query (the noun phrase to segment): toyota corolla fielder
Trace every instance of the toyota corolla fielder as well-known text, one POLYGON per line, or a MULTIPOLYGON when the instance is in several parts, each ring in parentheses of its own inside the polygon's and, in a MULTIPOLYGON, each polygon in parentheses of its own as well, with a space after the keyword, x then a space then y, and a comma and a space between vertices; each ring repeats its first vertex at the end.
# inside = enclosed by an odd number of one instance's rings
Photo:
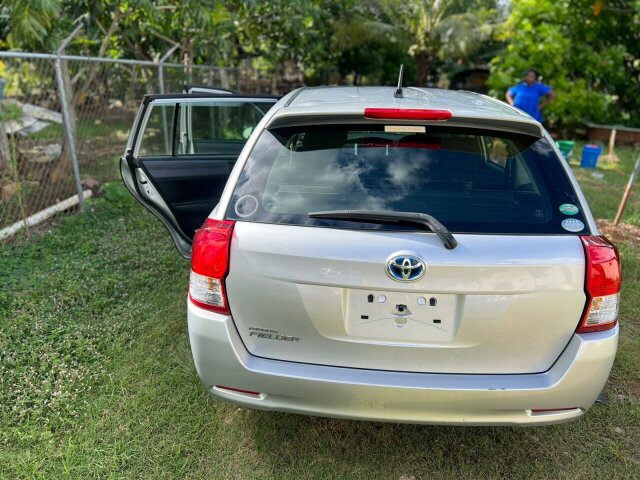
POLYGON ((204 90, 178 95, 146 96, 121 162, 122 177, 130 192, 166 225, 181 255, 192 258, 187 307, 189 334, 196 369, 206 389, 215 397, 252 408, 356 419, 439 424, 492 425, 511 424, 528 425, 560 423, 580 418, 593 404, 608 377, 617 348, 620 263, 616 247, 600 235, 579 186, 548 133, 536 121, 501 102, 474 93, 412 88, 368 87, 299 88, 281 99, 204 90))

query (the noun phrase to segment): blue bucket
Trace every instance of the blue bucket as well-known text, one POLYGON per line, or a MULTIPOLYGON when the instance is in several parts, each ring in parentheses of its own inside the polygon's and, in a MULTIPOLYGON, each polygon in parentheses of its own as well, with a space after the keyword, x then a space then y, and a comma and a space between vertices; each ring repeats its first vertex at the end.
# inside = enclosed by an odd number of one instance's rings
POLYGON ((598 159, 602 152, 602 147, 592 144, 583 145, 581 162, 580 166, 584 168, 596 168, 597 166, 598 159))

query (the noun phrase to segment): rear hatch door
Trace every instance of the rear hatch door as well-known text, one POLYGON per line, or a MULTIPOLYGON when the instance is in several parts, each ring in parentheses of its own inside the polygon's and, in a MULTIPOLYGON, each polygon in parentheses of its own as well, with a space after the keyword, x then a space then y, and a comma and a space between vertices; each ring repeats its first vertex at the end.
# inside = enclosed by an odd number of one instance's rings
POLYGON ((230 271, 226 284, 233 319, 249 352, 260 357, 315 364, 396 371, 479 374, 535 373, 549 369, 573 335, 584 308, 584 251, 578 234, 588 232, 578 198, 548 141, 523 135, 457 127, 433 127, 417 132, 366 125, 298 126, 263 132, 241 175, 230 202, 226 217, 237 220, 231 246, 230 271), (394 226, 311 218, 309 212, 353 209, 421 212, 435 216, 454 234, 459 246, 448 251, 436 234, 404 225, 394 226))

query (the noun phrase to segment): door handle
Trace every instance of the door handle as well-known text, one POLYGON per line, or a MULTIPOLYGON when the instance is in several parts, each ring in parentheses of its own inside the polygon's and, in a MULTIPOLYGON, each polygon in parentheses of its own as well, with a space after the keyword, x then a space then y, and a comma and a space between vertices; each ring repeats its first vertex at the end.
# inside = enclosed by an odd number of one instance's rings
POLYGON ((140 168, 136 168, 135 170, 136 176, 138 182, 143 185, 148 183, 148 179, 144 172, 140 168))

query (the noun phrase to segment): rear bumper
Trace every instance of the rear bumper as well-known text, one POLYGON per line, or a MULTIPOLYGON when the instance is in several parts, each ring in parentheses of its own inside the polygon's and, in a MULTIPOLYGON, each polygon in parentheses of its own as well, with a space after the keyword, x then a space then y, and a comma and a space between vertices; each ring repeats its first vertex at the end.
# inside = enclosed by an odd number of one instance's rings
POLYGON ((342 418, 397 422, 461 425, 540 425, 567 422, 579 418, 592 406, 608 377, 617 350, 618 327, 608 331, 574 336, 560 357, 547 372, 536 374, 499 375, 425 374, 369 370, 313 365, 266 359, 253 356, 246 350, 230 317, 206 311, 188 301, 189 336, 196 369, 205 387, 215 397, 251 408, 342 418), (261 393, 254 395, 219 389, 216 384, 261 393), (530 409, 562 409, 568 410, 536 413, 530 409))

